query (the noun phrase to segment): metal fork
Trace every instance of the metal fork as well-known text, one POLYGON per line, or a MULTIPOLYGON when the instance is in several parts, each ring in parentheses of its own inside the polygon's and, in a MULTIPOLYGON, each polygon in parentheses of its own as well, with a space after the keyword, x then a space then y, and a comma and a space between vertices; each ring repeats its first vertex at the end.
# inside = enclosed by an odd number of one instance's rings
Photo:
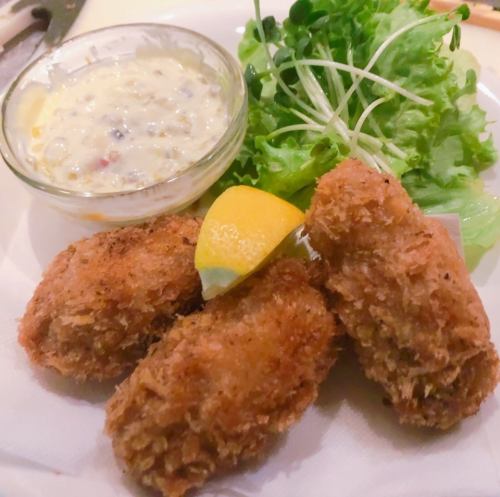
POLYGON ((34 23, 38 21, 43 20, 48 22, 48 28, 44 38, 41 50, 45 49, 58 42, 63 38, 70 28, 78 15, 86 0, 10 0, 0 8, 0 53, 5 45, 5 44, 24 31, 34 23))

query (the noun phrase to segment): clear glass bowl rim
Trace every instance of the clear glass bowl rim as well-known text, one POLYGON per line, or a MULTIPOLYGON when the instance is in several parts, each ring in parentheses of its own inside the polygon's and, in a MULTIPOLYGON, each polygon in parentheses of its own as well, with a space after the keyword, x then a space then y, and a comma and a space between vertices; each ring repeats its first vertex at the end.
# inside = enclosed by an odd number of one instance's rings
POLYGON ((190 174, 195 170, 207 167, 230 145, 240 126, 245 126, 244 120, 246 116, 247 106, 247 89, 241 69, 236 59, 222 46, 208 37, 191 29, 163 23, 145 22, 147 23, 129 23, 103 27, 80 34, 63 41, 42 54, 27 65, 12 82, 4 96, 1 109, 1 132, 0 153, 6 164, 15 175, 30 186, 47 193, 66 198, 109 198, 126 196, 155 189, 159 186, 174 182, 190 174), (232 74, 232 84, 237 86, 241 89, 242 97, 241 104, 230 117, 230 121, 225 132, 211 150, 190 167, 177 174, 159 182, 138 189, 113 192, 84 192, 66 189, 38 180, 21 172, 16 164, 18 160, 15 153, 13 153, 6 131, 6 123, 5 118, 10 99, 18 85, 34 66, 41 63, 50 56, 53 52, 73 43, 78 43, 80 39, 88 37, 106 31, 133 29, 141 28, 158 28, 162 30, 181 32, 198 39, 209 46, 217 52, 232 74))

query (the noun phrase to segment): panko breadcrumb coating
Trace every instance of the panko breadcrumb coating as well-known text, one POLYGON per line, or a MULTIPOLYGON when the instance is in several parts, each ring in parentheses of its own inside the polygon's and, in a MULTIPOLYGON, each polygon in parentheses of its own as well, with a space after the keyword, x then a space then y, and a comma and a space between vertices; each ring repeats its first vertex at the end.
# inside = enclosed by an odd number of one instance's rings
POLYGON ((167 497, 180 497, 190 488, 201 486, 210 476, 261 454, 274 438, 299 419, 303 412, 316 398, 319 384, 324 378, 335 358, 335 328, 333 316, 327 309, 323 295, 311 286, 305 265, 297 259, 281 259, 267 267, 230 292, 209 302, 203 311, 179 319, 169 333, 156 345, 128 379, 119 388, 107 405, 107 431, 112 438, 115 453, 125 464, 128 471, 143 484, 159 490, 167 497))
POLYGON ((132 226, 101 233, 74 243, 56 257, 49 267, 28 305, 19 327, 19 340, 34 363, 53 368, 64 375, 80 380, 93 379, 102 380, 119 376, 146 354, 148 346, 162 335, 177 313, 189 312, 201 302, 201 286, 197 272, 194 267, 194 252, 201 221, 195 218, 170 216, 138 226, 132 226))
POLYGON ((357 161, 349 160, 321 178, 306 219, 306 227, 313 246, 325 259, 326 287, 333 296, 335 311, 355 343, 357 354, 367 376, 383 386, 402 423, 447 429, 465 417, 476 413, 485 397, 492 392, 499 378, 497 354, 490 340, 489 323, 481 302, 471 282, 465 265, 448 233, 440 223, 424 216, 395 178, 378 173, 357 161))

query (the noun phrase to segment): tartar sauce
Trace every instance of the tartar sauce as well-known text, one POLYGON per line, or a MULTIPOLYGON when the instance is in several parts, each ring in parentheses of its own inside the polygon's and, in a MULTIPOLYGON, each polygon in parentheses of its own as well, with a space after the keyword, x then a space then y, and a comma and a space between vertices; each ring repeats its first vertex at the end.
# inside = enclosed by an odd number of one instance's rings
POLYGON ((27 146, 29 163, 43 179, 59 187, 85 192, 110 192, 137 189, 162 181, 186 169, 211 150, 228 127, 228 111, 221 86, 196 64, 185 63, 171 55, 164 56, 155 54, 93 64, 77 72, 57 79, 49 88, 37 89, 36 105, 30 105, 32 113, 30 136, 27 146))

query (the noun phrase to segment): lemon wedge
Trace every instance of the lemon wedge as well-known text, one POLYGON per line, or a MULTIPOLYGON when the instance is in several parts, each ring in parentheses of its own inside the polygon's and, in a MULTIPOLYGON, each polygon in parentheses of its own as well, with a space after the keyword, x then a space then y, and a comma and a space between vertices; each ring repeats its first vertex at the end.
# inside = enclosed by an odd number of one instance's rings
POLYGON ((299 209, 278 197, 258 189, 246 186, 236 186, 228 189, 218 197, 207 212, 200 231, 195 254, 195 265, 200 275, 205 300, 210 299, 236 285, 261 266, 286 237, 304 222, 304 214, 299 209))

